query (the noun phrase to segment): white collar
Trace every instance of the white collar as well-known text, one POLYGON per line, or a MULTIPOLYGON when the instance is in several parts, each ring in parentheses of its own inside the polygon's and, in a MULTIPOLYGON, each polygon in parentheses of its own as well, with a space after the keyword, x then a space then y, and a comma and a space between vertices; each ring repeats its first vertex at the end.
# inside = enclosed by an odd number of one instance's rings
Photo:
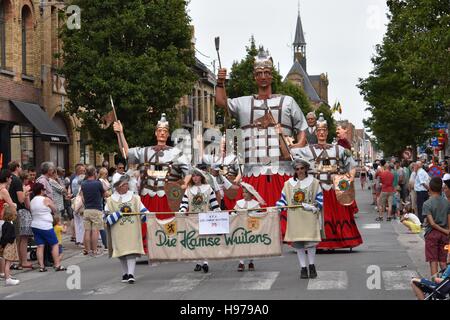
POLYGON ((120 194, 116 191, 111 196, 114 201, 119 202, 127 202, 131 201, 132 198, 134 194, 132 190, 131 192, 130 189, 127 193, 122 195, 120 194))
POLYGON ((249 200, 251 201, 244 200, 246 199, 242 199, 237 201, 240 208, 244 208, 251 209, 259 207, 259 202, 253 199, 249 200))
POLYGON ((305 179, 302 180, 297 180, 292 177, 288 180, 292 187, 295 187, 298 183, 300 181, 300 187, 303 188, 309 187, 313 181, 313 177, 312 175, 308 175, 305 179))
POLYGON ((192 194, 195 195, 200 192, 203 193, 204 193, 210 188, 209 184, 203 184, 199 186, 192 185, 189 189, 192 194))

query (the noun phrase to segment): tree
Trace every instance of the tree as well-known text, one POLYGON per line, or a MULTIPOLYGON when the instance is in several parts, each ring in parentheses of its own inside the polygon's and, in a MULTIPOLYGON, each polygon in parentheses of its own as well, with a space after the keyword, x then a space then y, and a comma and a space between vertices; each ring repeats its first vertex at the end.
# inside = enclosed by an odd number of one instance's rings
POLYGON ((147 0, 132 0, 128 1, 114 0, 75 0, 71 2, 81 8, 81 30, 61 29, 64 65, 60 71, 67 78, 69 103, 68 112, 77 116, 93 138, 92 143, 97 150, 105 152, 117 150, 116 137, 111 128, 107 130, 101 129, 101 118, 111 110, 109 95, 113 96, 118 118, 124 124, 125 134, 130 145, 145 145, 154 139, 154 127, 161 113, 165 112, 170 120, 174 119, 176 111, 174 107, 181 96, 190 92, 196 77, 192 69, 194 62, 194 50, 191 43, 192 31, 189 17, 186 12, 186 1, 180 0, 153 1, 147 0))
POLYGON ((376 136, 380 147, 386 154, 400 155, 403 149, 409 145, 415 147, 426 142, 430 136, 432 124, 449 120, 449 114, 445 111, 450 109, 450 61, 448 51, 448 44, 450 40, 448 29, 450 21, 450 7, 447 0, 405 0, 401 1, 391 0, 387 2, 390 11, 388 29, 382 44, 376 47, 376 54, 372 59, 374 67, 367 79, 360 79, 359 88, 369 106, 366 110, 371 111, 372 116, 364 121, 365 126, 376 136))

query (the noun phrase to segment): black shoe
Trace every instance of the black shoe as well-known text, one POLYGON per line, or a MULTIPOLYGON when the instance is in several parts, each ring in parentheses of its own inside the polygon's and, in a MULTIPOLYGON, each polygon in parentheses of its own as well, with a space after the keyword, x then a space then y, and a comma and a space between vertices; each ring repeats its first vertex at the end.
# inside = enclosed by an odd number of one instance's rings
POLYGON ((124 274, 122 277, 122 281, 120 282, 124 283, 128 282, 129 276, 128 274, 124 274))
POLYGON ((239 263, 238 268, 237 272, 238 271, 239 272, 243 272, 245 269, 245 265, 243 263, 239 263))
POLYGON ((128 277, 128 282, 129 284, 133 284, 135 283, 135 279, 133 275, 131 274, 129 274, 128 277))
POLYGON ((317 273, 315 267, 315 265, 314 264, 310 264, 309 267, 309 278, 313 279, 317 277, 317 273))
POLYGON ((194 267, 194 271, 201 271, 202 268, 200 264, 196 264, 195 269, 194 267))
POLYGON ((254 271, 255 267, 254 268, 254 263, 252 262, 250 262, 248 266, 249 271, 254 271))
POLYGON ((306 279, 310 278, 308 276, 308 272, 306 267, 302 267, 301 269, 300 278, 302 279, 306 279))
POLYGON ((206 273, 209 271, 209 267, 208 264, 204 263, 206 264, 203 264, 202 268, 205 274, 206 273))

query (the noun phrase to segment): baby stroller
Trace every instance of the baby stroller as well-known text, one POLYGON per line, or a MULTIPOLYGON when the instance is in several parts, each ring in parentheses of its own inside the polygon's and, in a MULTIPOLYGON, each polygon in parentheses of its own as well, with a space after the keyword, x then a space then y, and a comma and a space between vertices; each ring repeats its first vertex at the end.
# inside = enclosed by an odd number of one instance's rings
POLYGON ((30 256, 30 260, 34 261, 37 260, 37 246, 35 242, 33 237, 30 237, 28 240, 27 248, 27 252, 29 252, 30 256))
POLYGON ((435 287, 430 287, 426 285, 422 285, 421 289, 426 287, 426 290, 422 290, 427 294, 424 300, 450 300, 450 278, 448 277, 447 277, 440 283, 435 287))

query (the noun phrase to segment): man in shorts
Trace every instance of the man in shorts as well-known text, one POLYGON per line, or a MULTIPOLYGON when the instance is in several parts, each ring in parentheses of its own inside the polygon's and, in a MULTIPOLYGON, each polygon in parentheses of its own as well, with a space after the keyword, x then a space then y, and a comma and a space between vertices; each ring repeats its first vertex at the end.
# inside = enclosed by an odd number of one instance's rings
POLYGON ((87 179, 81 185, 81 191, 83 196, 85 209, 83 213, 84 225, 85 230, 84 237, 84 248, 83 252, 85 255, 89 254, 94 256, 97 255, 97 245, 99 234, 98 230, 103 230, 103 218, 102 220, 103 199, 105 193, 101 182, 97 179, 96 168, 92 166, 89 166, 86 171, 87 179))

